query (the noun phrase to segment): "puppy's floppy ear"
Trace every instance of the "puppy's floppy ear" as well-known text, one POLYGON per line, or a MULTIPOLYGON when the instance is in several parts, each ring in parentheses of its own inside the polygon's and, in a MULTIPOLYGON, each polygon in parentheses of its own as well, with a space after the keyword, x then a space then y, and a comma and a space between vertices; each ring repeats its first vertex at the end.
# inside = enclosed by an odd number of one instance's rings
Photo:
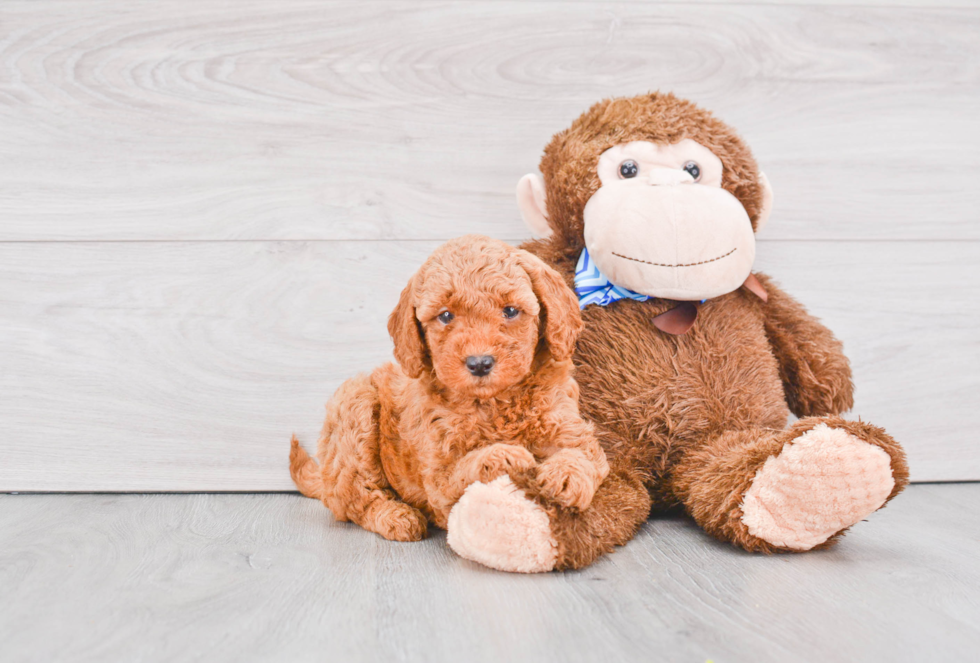
POLYGON ((394 344, 394 356, 407 375, 413 378, 418 378, 428 366, 428 350, 425 344, 422 328, 416 317, 415 300, 416 285, 420 279, 420 271, 412 277, 402 292, 398 303, 388 319, 388 330, 394 344))
POLYGON ((517 248, 519 262, 531 279, 532 287, 543 310, 543 324, 542 335, 548 344, 552 356, 560 362, 569 359, 574 351, 576 340, 583 326, 577 298, 574 293, 564 281, 560 274, 531 253, 517 248))

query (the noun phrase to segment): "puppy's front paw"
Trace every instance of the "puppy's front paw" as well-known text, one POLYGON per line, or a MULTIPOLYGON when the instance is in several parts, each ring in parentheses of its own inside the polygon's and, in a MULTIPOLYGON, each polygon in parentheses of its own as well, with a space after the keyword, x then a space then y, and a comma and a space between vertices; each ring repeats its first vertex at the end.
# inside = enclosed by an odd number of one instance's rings
POLYGON ((558 452, 545 460, 538 468, 537 479, 541 486, 541 492, 544 497, 549 498, 564 506, 585 509, 590 505, 598 484, 598 470, 580 450, 567 449, 558 452))
POLYGON ((535 466, 536 461, 532 453, 525 448, 508 444, 496 443, 487 448, 479 468, 477 480, 484 483, 488 483, 500 476, 528 471, 535 466))

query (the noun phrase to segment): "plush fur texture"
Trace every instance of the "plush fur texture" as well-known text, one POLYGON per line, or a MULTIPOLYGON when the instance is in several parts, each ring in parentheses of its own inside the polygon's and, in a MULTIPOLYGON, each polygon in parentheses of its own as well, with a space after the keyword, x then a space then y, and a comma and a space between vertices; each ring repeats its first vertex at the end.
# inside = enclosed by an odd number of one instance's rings
POLYGON ((549 225, 555 234, 551 245, 577 257, 584 246, 583 213, 585 206, 601 185, 596 167, 600 155, 612 146, 639 140, 669 144, 690 139, 707 148, 722 161, 724 168, 722 187, 741 201, 754 226, 763 204, 763 194, 754 157, 735 131, 706 111, 692 103, 669 94, 657 93, 635 97, 605 100, 598 103, 572 123, 571 127, 557 134, 545 149, 540 168, 545 180, 549 225))
MULTIPOLYGON (((892 499, 909 481, 903 449, 880 428, 837 417, 853 405, 851 371, 839 340, 797 302, 764 275, 756 275, 768 293, 767 302, 743 288, 703 303, 693 328, 682 336, 660 332, 650 320, 678 303, 656 298, 643 302, 623 299, 606 307, 590 306, 583 311, 585 326, 574 355, 581 392, 582 415, 596 425, 596 433, 609 458, 611 472, 588 509, 573 511, 554 506, 540 497, 532 477, 515 476, 515 484, 550 513, 558 554, 556 568, 577 568, 630 539, 651 510, 682 505, 708 533, 750 551, 794 551, 831 544, 849 526, 878 507, 882 485, 891 483, 883 502, 892 499), (807 511, 803 518, 790 518, 796 533, 781 532, 767 540, 753 533, 743 519, 743 502, 757 475, 767 484, 753 495, 779 495, 784 513, 807 511), (845 432, 849 443, 799 459, 791 448, 819 425, 845 432), (822 495, 808 504, 800 496, 801 477, 785 470, 795 463, 804 475, 835 474, 836 484, 812 476, 822 495), (887 455, 887 478, 875 464, 876 449, 887 455), (790 411, 803 419, 784 431, 790 411), (812 525, 821 535, 809 538, 804 531, 812 525), (828 522, 839 526, 826 532, 828 522), (785 489, 773 485, 789 481, 785 489)), ((689 137, 712 150, 723 161, 723 187, 740 200, 755 227, 763 202, 759 171, 750 151, 733 130, 707 112, 672 95, 655 93, 634 98, 609 100, 597 104, 547 145, 541 165, 552 237, 523 245, 558 271, 571 288, 576 262, 584 246, 582 210, 600 185, 596 170, 598 155, 615 144, 638 140, 673 143, 689 137)), ((750 519, 757 534, 769 531, 750 519)))
MULTIPOLYGON (((557 273, 529 253, 486 237, 468 236, 451 241, 436 251, 410 280, 388 322, 399 364, 387 364, 343 384, 329 403, 315 462, 294 439, 290 459, 291 476, 303 494, 323 501, 339 521, 352 521, 391 540, 412 541, 425 537, 428 523, 445 529, 451 509, 469 485, 513 474, 533 478, 538 496, 570 510, 586 509, 609 468, 592 429, 578 414, 578 387, 571 375, 573 345, 582 325, 576 301, 557 273), (466 357, 489 355, 496 361, 486 376, 473 375, 466 367, 466 357), (504 315, 507 307, 519 309, 517 315, 504 315)), ((536 563, 554 564, 554 546, 542 511, 525 500, 524 523, 545 522, 544 534, 529 543, 536 563)), ((514 571, 527 562, 502 560, 500 565, 514 571)))
POLYGON ((742 521, 751 535, 776 545, 796 550, 807 550, 825 541, 831 536, 849 527, 884 503, 894 487, 889 455, 877 445, 874 436, 869 443, 841 428, 831 428, 825 423, 821 423, 783 446, 778 455, 769 457, 753 479, 741 505, 742 521))
POLYGON ((831 545, 853 524, 899 493, 907 485, 908 475, 901 447, 881 429, 866 423, 849 421, 833 416, 803 418, 786 430, 758 429, 727 431, 685 456, 674 472, 673 491, 692 516, 710 534, 756 552, 799 551, 831 545), (752 533, 753 523, 745 518, 745 501, 754 502, 753 492, 778 507, 785 515, 779 519, 784 523, 792 519, 787 528, 802 540, 835 518, 842 518, 841 525, 802 546, 790 541, 790 531, 780 532, 779 537, 766 540, 752 533), (829 440, 813 440, 807 436, 816 429, 845 433, 853 446, 842 450, 834 444, 823 454, 820 444, 829 440), (806 444, 808 439, 817 442, 815 456, 824 455, 803 464, 792 448, 798 443, 806 444), (876 448, 886 455, 884 473, 865 465, 876 448), (877 492, 884 482, 890 484, 879 502, 864 495, 877 492), (755 482, 761 476, 765 482, 757 487, 755 482), (779 471, 766 472, 767 464, 779 471), (803 519, 796 517, 802 510, 807 513, 803 519), (775 500, 765 497, 774 493, 778 495, 775 500))
POLYGON ((527 499, 524 493, 514 485, 507 475, 496 478, 489 486, 479 481, 469 486, 449 515, 447 540, 452 549, 463 557, 500 570, 527 573, 549 571, 554 567, 557 556, 556 544, 552 536, 549 515, 541 506, 527 499), (461 518, 460 513, 476 513, 476 518, 461 518))

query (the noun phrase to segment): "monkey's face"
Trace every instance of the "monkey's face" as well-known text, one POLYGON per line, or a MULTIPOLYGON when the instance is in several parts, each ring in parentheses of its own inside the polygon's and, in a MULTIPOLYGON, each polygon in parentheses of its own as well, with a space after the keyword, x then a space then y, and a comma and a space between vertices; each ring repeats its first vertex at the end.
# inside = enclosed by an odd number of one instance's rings
POLYGON ((690 301, 720 296, 739 288, 749 275, 755 254, 754 233, 764 228, 773 204, 772 189, 746 146, 735 131, 703 109, 670 93, 655 92, 630 98, 609 99, 595 104, 566 130, 555 135, 540 162, 544 175, 528 174, 517 185, 517 199, 523 217, 535 235, 550 237, 555 248, 588 250, 594 263, 613 284, 655 297, 690 301))
POLYGON ((588 201, 584 210, 584 239, 592 260, 612 283, 646 295, 678 300, 697 300, 715 297, 736 290, 749 275, 755 256, 754 232, 749 216, 740 201, 722 187, 723 167, 721 160, 707 148, 692 140, 686 139, 674 144, 659 144, 647 141, 623 143, 606 150, 598 159, 597 172, 601 185, 588 201))

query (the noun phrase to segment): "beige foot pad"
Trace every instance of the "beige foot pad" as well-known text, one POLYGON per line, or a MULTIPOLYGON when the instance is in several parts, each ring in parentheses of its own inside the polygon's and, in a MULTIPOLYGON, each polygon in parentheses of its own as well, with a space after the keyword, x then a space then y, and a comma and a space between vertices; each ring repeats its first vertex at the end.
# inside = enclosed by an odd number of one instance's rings
POLYGON ((478 482, 470 485, 450 513, 448 520, 448 542, 451 548, 462 557, 501 571, 529 573, 550 571, 554 568, 557 555, 556 545, 552 536, 548 515, 540 506, 526 498, 523 492, 516 487, 508 476, 502 476, 487 484, 478 482))
POLYGON ((825 424, 819 424, 784 447, 778 456, 770 457, 756 475, 742 503, 742 520, 751 534, 777 546, 801 551, 810 549, 864 518, 884 504, 894 485, 889 456, 885 451, 841 429, 830 428, 825 424))

